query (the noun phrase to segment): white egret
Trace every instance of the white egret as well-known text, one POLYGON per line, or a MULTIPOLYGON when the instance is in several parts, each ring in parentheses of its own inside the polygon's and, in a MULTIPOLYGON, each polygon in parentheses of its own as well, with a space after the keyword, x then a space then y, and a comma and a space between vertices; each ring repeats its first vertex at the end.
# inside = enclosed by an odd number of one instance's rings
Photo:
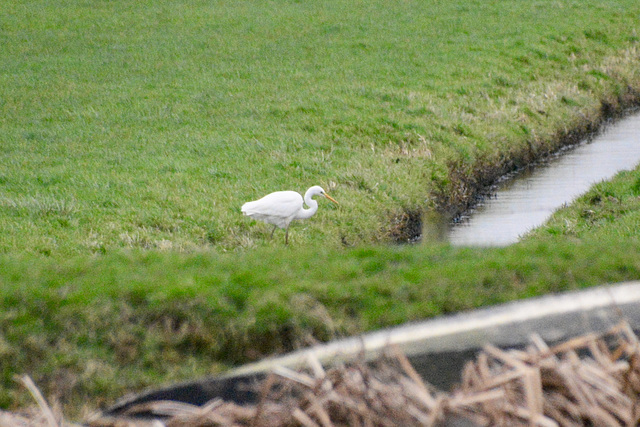
POLYGON ((254 219, 263 221, 263 222, 274 225, 271 235, 272 237, 276 227, 285 229, 285 243, 288 244, 288 229, 291 221, 298 219, 305 219, 309 218, 315 214, 318 208, 318 203, 312 198, 318 195, 323 196, 334 203, 339 204, 331 197, 319 186, 313 186, 306 191, 304 198, 304 202, 309 208, 304 210, 303 203, 303 197, 298 193, 294 191, 279 191, 271 193, 258 200, 245 203, 241 209, 242 213, 254 219))

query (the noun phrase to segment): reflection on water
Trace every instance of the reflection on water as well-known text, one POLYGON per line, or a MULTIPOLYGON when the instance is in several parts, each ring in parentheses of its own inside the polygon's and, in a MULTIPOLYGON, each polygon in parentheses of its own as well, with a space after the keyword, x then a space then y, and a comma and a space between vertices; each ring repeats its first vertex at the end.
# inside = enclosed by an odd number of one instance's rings
POLYGON ((572 202, 575 198, 588 190, 592 184, 612 178, 619 171, 633 169, 640 161, 640 113, 636 113, 609 126, 589 142, 581 144, 531 171, 522 174, 499 185, 495 196, 486 200, 467 218, 451 227, 448 234, 448 239, 453 245, 468 246, 502 246, 516 242, 520 236, 545 222, 556 209, 572 202))

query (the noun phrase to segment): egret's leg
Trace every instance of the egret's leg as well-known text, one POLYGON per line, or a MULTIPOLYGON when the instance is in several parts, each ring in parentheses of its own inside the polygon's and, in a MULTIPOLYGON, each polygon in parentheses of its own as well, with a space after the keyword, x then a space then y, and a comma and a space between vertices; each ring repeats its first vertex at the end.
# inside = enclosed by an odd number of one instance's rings
POLYGON ((277 227, 277 225, 274 225, 274 227, 271 234, 271 238, 273 238, 274 233, 277 227))
POLYGON ((288 245, 288 226, 286 227, 285 236, 285 244, 288 245))

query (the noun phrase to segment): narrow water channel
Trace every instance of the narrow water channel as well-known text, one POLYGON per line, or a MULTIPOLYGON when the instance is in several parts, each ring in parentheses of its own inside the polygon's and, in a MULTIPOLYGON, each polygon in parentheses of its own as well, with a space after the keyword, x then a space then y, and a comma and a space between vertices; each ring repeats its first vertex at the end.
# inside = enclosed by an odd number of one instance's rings
POLYGON ((619 171, 633 169, 640 161, 640 112, 636 111, 632 115, 608 125, 594 137, 565 151, 552 159, 499 184, 494 195, 484 201, 467 217, 452 225, 448 231, 448 239, 453 245, 464 246, 504 246, 516 242, 522 235, 545 222, 554 211, 566 204, 570 204, 574 199, 585 192, 595 183, 612 178, 619 171))

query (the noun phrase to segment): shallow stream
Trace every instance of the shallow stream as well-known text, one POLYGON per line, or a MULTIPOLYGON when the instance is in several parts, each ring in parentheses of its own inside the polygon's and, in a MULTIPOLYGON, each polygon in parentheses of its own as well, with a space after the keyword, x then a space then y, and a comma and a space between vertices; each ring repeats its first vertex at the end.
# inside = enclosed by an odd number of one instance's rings
POLYGON ((577 197, 585 192, 595 183, 612 178, 617 172, 633 169, 640 161, 640 112, 636 111, 628 117, 607 125, 604 129, 593 137, 562 152, 548 160, 499 183, 494 193, 475 208, 470 214, 454 224, 447 230, 447 238, 453 245, 464 246, 502 246, 514 243, 525 233, 542 224, 559 208, 570 203, 577 197))

